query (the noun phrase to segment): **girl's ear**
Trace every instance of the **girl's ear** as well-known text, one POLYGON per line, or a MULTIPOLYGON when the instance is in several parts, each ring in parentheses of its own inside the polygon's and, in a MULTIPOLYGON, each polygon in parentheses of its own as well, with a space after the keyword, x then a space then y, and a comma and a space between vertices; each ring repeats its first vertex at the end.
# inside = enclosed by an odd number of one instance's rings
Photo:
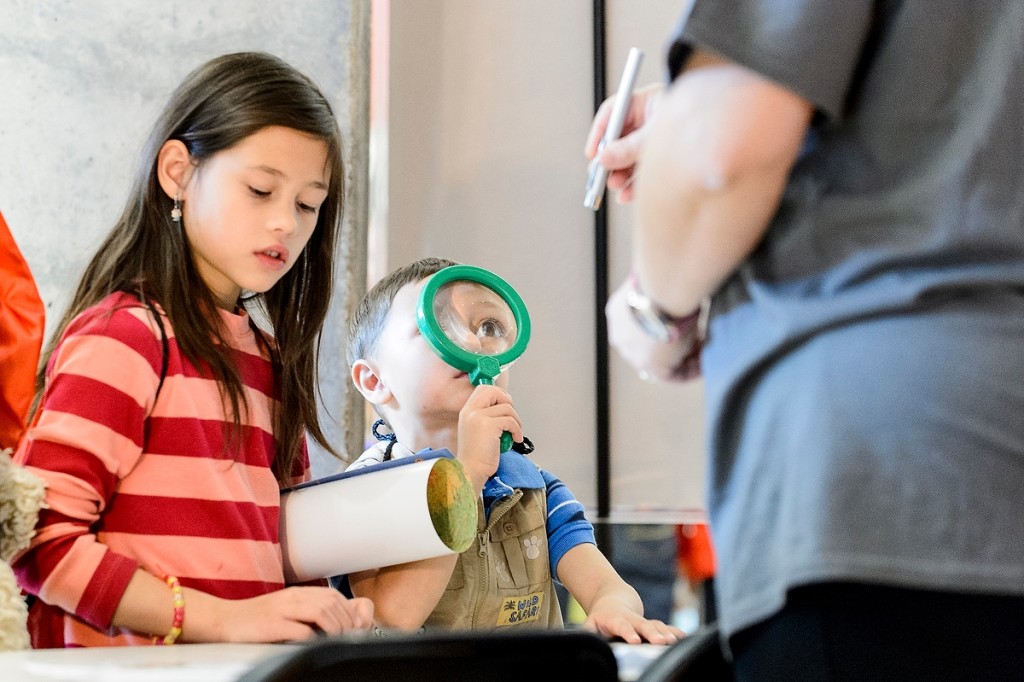
POLYGON ((380 378, 377 368, 369 361, 365 359, 358 359, 351 368, 351 377, 355 386, 367 401, 374 405, 383 405, 391 400, 392 394, 380 378))
POLYGON ((184 143, 179 140, 168 140, 161 148, 158 154, 156 168, 158 181, 165 194, 170 198, 181 197, 190 177, 193 167, 190 155, 184 143))

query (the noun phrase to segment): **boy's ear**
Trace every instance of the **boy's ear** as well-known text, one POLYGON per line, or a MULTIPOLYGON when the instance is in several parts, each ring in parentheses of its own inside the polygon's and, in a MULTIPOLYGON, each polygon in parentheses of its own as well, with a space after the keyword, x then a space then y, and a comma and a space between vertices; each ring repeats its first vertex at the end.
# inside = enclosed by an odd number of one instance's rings
POLYGON ((356 388, 369 403, 376 405, 382 405, 390 401, 391 393, 380 378, 377 368, 369 361, 365 359, 358 359, 351 368, 351 378, 356 388))
POLYGON ((168 140, 161 148, 158 154, 156 167, 158 181, 162 189, 169 198, 180 197, 183 193, 191 174, 193 167, 190 155, 184 143, 179 140, 168 140))

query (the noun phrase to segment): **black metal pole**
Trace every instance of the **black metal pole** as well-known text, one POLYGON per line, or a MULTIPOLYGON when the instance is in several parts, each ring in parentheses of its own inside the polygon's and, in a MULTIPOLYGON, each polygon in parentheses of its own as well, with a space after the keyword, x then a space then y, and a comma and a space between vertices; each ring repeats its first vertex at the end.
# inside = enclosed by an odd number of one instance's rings
MULTIPOLYGON (((597 517, 595 525, 598 546, 610 559, 614 552, 608 520, 611 508, 610 434, 609 427, 610 401, 609 350, 604 310, 608 295, 608 244, 607 213, 603 199, 594 216, 594 250, 595 384, 597 517)), ((605 1, 593 0, 593 95, 595 112, 606 97, 606 46, 605 1)))

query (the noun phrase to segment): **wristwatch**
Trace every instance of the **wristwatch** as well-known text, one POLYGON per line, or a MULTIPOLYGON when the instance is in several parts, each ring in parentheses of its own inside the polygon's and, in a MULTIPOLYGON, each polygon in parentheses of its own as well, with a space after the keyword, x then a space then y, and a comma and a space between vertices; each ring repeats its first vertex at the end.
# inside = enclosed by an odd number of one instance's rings
POLYGON ((646 334, 660 343, 674 343, 691 331, 696 324, 700 313, 699 308, 692 313, 682 317, 676 317, 664 311, 645 294, 640 290, 638 280, 635 273, 631 273, 628 279, 629 288, 626 293, 626 302, 635 320, 646 334))

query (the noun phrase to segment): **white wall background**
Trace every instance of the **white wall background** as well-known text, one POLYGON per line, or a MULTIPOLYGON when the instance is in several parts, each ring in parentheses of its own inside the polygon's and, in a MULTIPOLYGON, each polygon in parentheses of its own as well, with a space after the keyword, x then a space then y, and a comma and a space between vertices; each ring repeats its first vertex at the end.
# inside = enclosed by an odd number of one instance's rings
MULTIPOLYGON (((511 390, 528 434, 537 446, 534 459, 567 482, 581 500, 596 507, 593 273, 593 214, 582 207, 586 169, 582 149, 592 116, 592 3, 588 0, 433 0, 391 0, 388 172, 387 266, 383 271, 427 255, 445 256, 493 270, 510 282, 526 300, 534 325, 530 348, 513 368, 511 390)), ((612 520, 702 519, 703 499, 703 411, 700 384, 661 386, 644 384, 614 354, 612 358, 612 520)), ((629 47, 638 46, 646 53, 639 83, 662 78, 664 44, 683 7, 679 0, 608 1, 608 88, 615 89, 629 47)), ((630 211, 612 204, 609 217, 612 287, 622 280, 628 269, 630 211)))
MULTIPOLYGON (((120 213, 129 188, 129 174, 153 122, 172 91, 189 71, 218 54, 244 50, 264 50, 278 55, 314 79, 333 103, 346 138, 348 201, 343 239, 342 266, 325 348, 337 346, 351 281, 361 284, 365 274, 366 171, 369 73, 368 1, 305 0, 289 3, 270 0, 143 2, 135 0, 0 0, 0 207, 35 276, 52 324, 62 313, 84 265, 120 213)), ((343 417, 353 407, 346 403, 347 375, 327 370, 322 388, 334 418, 328 426, 334 440, 344 446, 343 417)), ((337 355, 325 359, 336 365, 337 355)))

